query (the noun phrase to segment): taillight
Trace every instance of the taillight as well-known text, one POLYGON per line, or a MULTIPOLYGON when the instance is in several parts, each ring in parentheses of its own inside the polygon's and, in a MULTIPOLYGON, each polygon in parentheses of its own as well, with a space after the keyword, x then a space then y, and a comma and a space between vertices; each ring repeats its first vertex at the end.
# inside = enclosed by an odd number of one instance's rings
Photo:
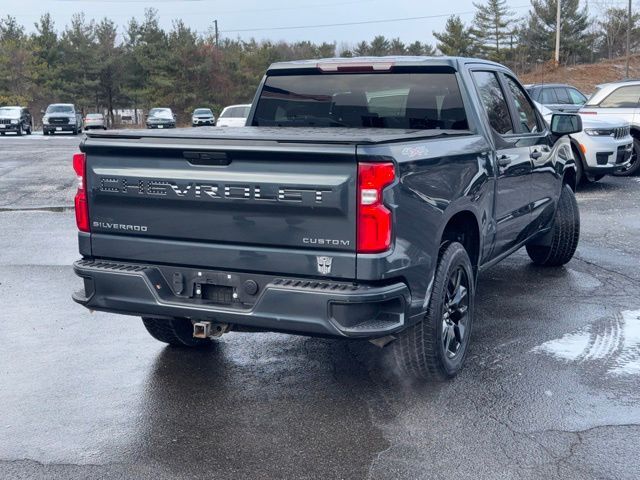
POLYGON ((73 157, 73 167, 78 179, 77 192, 75 196, 75 209, 77 228, 81 231, 86 232, 90 232, 90 227, 88 205, 86 190, 86 153, 76 153, 73 157))
POLYGON ((358 163, 358 170, 357 253, 376 253, 388 250, 391 245, 392 237, 392 212, 383 204, 383 189, 395 180, 395 169, 393 163, 358 163))

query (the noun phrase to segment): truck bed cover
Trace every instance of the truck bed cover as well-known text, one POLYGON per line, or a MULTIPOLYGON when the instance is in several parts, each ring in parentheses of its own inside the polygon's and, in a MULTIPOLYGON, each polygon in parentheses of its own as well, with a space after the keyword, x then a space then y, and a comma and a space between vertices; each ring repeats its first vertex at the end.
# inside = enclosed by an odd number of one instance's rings
POLYGON ((192 128, 182 128, 167 130, 136 130, 102 131, 88 132, 87 137, 91 140, 130 140, 153 139, 204 140, 239 141, 270 141, 288 143, 317 143, 356 145, 388 143, 426 139, 444 136, 458 136, 472 134, 467 130, 435 130, 365 129, 348 128, 302 127, 201 127, 196 129, 192 128))

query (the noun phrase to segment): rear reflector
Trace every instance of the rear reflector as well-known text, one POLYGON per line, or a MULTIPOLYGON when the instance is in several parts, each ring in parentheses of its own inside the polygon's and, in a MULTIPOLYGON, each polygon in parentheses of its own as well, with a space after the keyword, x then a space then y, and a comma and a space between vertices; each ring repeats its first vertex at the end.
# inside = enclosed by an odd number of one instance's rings
POLYGON ((75 209, 77 228, 83 232, 90 232, 90 227, 88 205, 86 190, 86 153, 76 153, 73 157, 73 167, 78 179, 77 192, 75 196, 75 209))
POLYGON ((358 208, 357 231, 357 253, 379 253, 387 250, 391 247, 392 233, 392 212, 383 204, 383 189, 395 181, 395 168, 393 163, 358 163, 358 208))

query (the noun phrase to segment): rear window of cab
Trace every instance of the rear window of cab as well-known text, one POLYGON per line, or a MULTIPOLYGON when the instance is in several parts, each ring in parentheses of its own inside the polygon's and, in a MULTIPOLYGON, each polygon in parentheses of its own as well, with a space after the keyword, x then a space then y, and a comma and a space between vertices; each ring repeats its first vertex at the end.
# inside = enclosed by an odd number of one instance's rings
POLYGON ((253 126, 332 127, 359 128, 465 130, 469 128, 465 109, 455 73, 350 73, 272 76, 267 77, 259 98, 253 121, 253 126))

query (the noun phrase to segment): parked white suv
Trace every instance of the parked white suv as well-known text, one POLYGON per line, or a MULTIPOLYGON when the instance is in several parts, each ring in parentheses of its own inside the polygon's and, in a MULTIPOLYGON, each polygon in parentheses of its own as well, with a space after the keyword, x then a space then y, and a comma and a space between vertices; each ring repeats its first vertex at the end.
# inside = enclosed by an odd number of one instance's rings
POLYGON ((579 113, 583 119, 590 117, 601 119, 613 119, 629 122, 633 139, 633 154, 629 163, 614 175, 630 176, 640 172, 640 79, 598 85, 597 90, 587 101, 579 113))
POLYGON ((217 126, 222 127, 244 127, 251 108, 251 104, 241 104, 239 105, 233 105, 225 107, 222 111, 218 119, 217 126))
MULTIPOLYGON (((581 115, 583 127, 583 131, 570 135, 572 149, 576 162, 576 184, 585 183, 599 180, 607 174, 615 174, 619 171, 627 169, 630 162, 633 150, 633 139, 630 134, 630 126, 628 122, 622 119, 600 117, 596 118, 592 115, 581 115)), ((534 101, 536 106, 549 124, 553 111, 534 101)))

